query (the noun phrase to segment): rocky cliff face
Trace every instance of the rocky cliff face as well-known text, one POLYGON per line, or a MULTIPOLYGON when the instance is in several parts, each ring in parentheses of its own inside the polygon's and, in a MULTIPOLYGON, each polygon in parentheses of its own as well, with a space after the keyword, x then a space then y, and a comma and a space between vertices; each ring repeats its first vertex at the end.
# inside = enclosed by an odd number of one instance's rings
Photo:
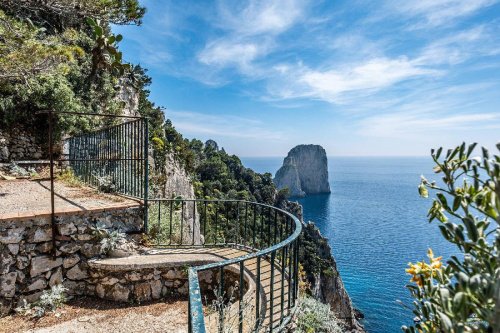
MULTIPOLYGON (((317 299, 330 306, 332 310, 345 327, 345 332, 358 333, 366 332, 359 321, 364 316, 359 310, 355 309, 347 292, 337 268, 335 259, 333 255, 327 239, 321 235, 320 230, 311 222, 303 223, 303 230, 300 240, 299 260, 303 268, 308 286, 308 291, 317 299)), ((303 217, 302 206, 296 202, 286 201, 282 208, 294 214, 303 222, 303 217)))
POLYGON ((316 244, 316 260, 323 261, 323 267, 319 270, 309 270, 307 273, 312 294, 323 302, 330 305, 332 310, 336 315, 336 317, 342 321, 350 332, 365 332, 363 327, 358 320, 364 316, 353 307, 351 300, 345 288, 342 280, 336 266, 336 262, 332 254, 331 249, 326 238, 322 236, 318 228, 312 222, 305 225, 303 237, 307 245, 307 241, 316 244))
POLYGON ((325 150, 320 145, 299 145, 292 149, 284 160, 283 165, 277 172, 274 181, 278 189, 288 188, 291 196, 300 197, 308 194, 331 193, 328 180, 328 164, 325 150))
MULTIPOLYGON (((182 165, 177 161, 172 153, 167 153, 164 157, 160 167, 154 171, 153 188, 152 195, 158 198, 174 198, 179 196, 185 199, 196 199, 193 184, 191 178, 182 165)), ((203 238, 200 233, 199 216, 197 208, 191 210, 193 203, 186 203, 186 207, 183 218, 186 223, 184 233, 186 241, 190 241, 194 231, 194 238, 195 244, 203 244, 203 238)), ((154 160, 150 160, 150 165, 155 165, 154 160)), ((150 159, 154 158, 150 154, 150 159)))

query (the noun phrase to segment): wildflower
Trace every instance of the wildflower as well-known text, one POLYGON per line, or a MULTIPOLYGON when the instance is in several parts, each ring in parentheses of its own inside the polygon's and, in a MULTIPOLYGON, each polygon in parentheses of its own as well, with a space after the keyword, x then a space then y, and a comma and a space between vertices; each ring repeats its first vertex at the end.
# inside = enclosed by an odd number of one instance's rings
POLYGON ((423 261, 414 264, 410 262, 408 264, 409 268, 405 270, 408 274, 412 275, 410 282, 416 283, 419 287, 423 287, 424 281, 437 276, 438 271, 440 271, 442 267, 442 256, 434 257, 433 251, 429 248, 427 253, 429 260, 429 264, 423 261))

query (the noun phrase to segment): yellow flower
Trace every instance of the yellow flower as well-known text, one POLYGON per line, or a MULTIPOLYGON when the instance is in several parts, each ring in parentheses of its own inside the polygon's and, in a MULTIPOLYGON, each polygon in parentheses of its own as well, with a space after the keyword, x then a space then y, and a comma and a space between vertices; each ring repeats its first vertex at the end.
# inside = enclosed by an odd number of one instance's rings
POLYGON ((442 267, 442 256, 434 258, 434 254, 432 249, 428 248, 427 254, 430 260, 429 264, 423 261, 414 264, 410 262, 408 264, 409 268, 405 270, 407 274, 413 275, 409 282, 415 282, 419 287, 423 286, 425 280, 436 277, 438 272, 442 267))

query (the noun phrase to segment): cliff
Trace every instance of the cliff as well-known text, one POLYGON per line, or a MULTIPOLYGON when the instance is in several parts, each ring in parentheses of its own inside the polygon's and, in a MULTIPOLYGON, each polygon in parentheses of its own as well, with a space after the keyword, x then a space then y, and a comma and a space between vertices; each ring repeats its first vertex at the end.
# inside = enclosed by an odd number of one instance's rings
POLYGON ((313 260, 321 262, 322 269, 305 268, 311 291, 314 297, 329 305, 337 318, 343 322, 347 329, 351 332, 365 332, 363 327, 358 320, 363 317, 362 313, 353 307, 352 302, 345 288, 340 275, 337 269, 336 262, 332 254, 331 249, 326 238, 322 236, 319 230, 312 222, 305 224, 302 244, 307 252, 307 244, 315 244, 315 249, 312 256, 305 255, 304 262, 304 267, 313 260))
POLYGON ((273 181, 278 189, 288 188, 290 196, 295 197, 301 197, 310 194, 331 193, 328 178, 328 165, 326 152, 320 145, 299 145, 291 149, 284 160, 283 165, 277 172, 273 181))
POLYGON ((303 220, 302 206, 296 202, 286 201, 282 208, 295 214, 303 223, 303 231, 300 240, 301 245, 299 255, 299 260, 304 272, 307 284, 306 291, 324 303, 330 305, 331 309, 342 323, 345 328, 344 332, 359 333, 366 332, 361 324, 358 320, 364 317, 362 313, 354 307, 350 298, 345 288, 339 272, 338 273, 336 262, 331 249, 326 238, 322 235, 320 231, 312 222, 304 223, 303 220))

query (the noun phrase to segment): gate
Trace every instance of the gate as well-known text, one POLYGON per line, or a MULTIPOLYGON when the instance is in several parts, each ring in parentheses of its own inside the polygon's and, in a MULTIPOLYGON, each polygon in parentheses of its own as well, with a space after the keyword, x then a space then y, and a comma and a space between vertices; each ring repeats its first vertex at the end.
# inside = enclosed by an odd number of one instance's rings
POLYGON ((139 118, 124 123, 66 139, 64 144, 66 157, 63 161, 68 162, 74 173, 78 177, 85 183, 102 191, 117 193, 147 201, 148 193, 148 134, 147 121, 143 118, 139 118))

